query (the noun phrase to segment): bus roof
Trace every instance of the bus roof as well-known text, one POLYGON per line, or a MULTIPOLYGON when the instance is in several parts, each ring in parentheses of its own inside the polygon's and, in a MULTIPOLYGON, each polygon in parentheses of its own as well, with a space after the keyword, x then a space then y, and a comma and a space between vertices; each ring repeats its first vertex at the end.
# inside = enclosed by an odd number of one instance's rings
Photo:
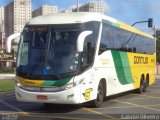
POLYGON ((101 14, 97 13, 93 13, 81 12, 73 12, 69 13, 59 13, 47 15, 39 16, 32 19, 27 23, 30 24, 35 24, 33 25, 37 24, 41 25, 41 24, 45 25, 43 24, 66 24, 81 23, 91 21, 101 21, 101 14))
POLYGON ((32 19, 28 22, 27 21, 27 25, 41 25, 58 24, 69 24, 80 23, 92 21, 97 21, 112 25, 113 26, 133 32, 147 37, 155 39, 154 38, 153 36, 143 32, 133 27, 122 22, 110 17, 99 13, 89 12, 72 12, 70 13, 59 13, 47 15, 39 16, 32 19))
POLYGON ((142 31, 131 26, 120 21, 109 17, 104 15, 102 15, 102 22, 108 24, 109 24, 116 27, 129 31, 136 33, 140 35, 141 35, 154 39, 154 37, 153 36, 142 31))

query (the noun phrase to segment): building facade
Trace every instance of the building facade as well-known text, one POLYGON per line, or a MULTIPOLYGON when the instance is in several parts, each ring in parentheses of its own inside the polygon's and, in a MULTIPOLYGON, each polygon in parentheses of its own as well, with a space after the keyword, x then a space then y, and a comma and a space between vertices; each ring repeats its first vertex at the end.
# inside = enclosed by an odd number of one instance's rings
POLYGON ((56 6, 52 6, 44 5, 40 7, 33 11, 32 12, 32 18, 42 15, 53 14, 58 12, 58 7, 56 6))
POLYGON ((4 29, 4 7, 1 7, 0 10, 0 31, 3 31, 4 29))
MULTIPOLYGON (((88 2, 90 3, 83 4, 83 5, 79 7, 79 12, 93 12, 104 13, 104 3, 100 2, 88 2)), ((76 12, 77 12, 77 8, 76 8, 71 11, 76 12)))
POLYGON ((31 19, 31 0, 12 0, 11 2, 4 7, 4 15, 5 31, 5 36, 7 37, 14 33, 21 32, 23 28, 27 21, 31 19))
POLYGON ((5 36, 4 27, 4 7, 1 7, 0 10, 0 48, 3 48, 4 44, 4 34, 5 36))

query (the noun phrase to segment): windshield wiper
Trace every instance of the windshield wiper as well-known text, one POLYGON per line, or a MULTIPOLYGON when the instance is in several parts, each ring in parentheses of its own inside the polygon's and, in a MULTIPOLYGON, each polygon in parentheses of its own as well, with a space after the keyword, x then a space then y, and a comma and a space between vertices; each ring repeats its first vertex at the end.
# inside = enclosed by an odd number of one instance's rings
POLYGON ((45 68, 48 56, 50 44, 51 38, 51 33, 49 28, 49 36, 47 40, 46 47, 45 45, 44 55, 43 68, 45 68))
POLYGON ((31 77, 32 73, 38 66, 38 64, 32 66, 30 66, 28 74, 26 74, 27 79, 28 78, 31 77))

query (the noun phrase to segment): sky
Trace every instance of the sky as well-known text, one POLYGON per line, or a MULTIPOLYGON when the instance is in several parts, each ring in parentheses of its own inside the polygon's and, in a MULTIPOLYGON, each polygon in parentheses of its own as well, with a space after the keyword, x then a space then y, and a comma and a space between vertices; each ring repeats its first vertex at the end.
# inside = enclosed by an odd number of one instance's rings
MULTIPOLYGON (((79 4, 81 5, 86 3, 90 1, 97 2, 103 2, 105 5, 105 12, 104 14, 114 18, 131 25, 136 22, 141 21, 147 21, 149 17, 150 18, 153 18, 156 28, 159 28, 160 26, 160 0, 79 0, 79 4)), ((32 10, 33 10, 41 6, 42 5, 46 5, 44 4, 58 6, 58 10, 61 11, 65 9, 70 8, 70 9, 76 6, 77 0, 32 0, 32 10)), ((137 24, 134 26, 146 32, 149 32, 153 31, 150 27, 149 29, 147 23, 140 23, 142 24, 137 24)), ((0 7, 3 6, 4 6, 12 0, 0 0, 0 7)))

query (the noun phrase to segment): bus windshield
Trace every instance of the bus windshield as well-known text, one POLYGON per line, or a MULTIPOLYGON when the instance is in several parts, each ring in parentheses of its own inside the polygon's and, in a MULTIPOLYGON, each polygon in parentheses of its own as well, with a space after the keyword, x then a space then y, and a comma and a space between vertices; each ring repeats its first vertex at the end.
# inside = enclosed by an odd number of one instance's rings
POLYGON ((24 77, 32 79, 60 79, 63 77, 72 76, 79 73, 78 71, 79 71, 84 68, 86 69, 88 67, 93 63, 96 46, 96 45, 100 23, 95 21, 90 21, 92 22, 88 22, 79 24, 57 25, 26 25, 20 37, 20 42, 18 50, 16 71, 18 76, 24 77), (93 33, 85 38, 84 44, 83 47, 83 54, 77 51, 77 46, 76 48, 78 36, 84 31, 93 31, 93 33), (89 64, 87 60, 88 52, 89 52, 87 46, 88 43, 91 43, 91 47, 92 53, 91 61, 89 64))
POLYGON ((64 26, 66 25, 60 26, 61 25, 57 26, 26 26, 23 31, 21 35, 21 38, 18 53, 17 65, 17 69, 18 73, 25 74, 26 77, 28 77, 36 75, 40 76, 41 75, 47 75, 45 76, 52 75, 57 75, 66 73, 70 73, 76 71, 78 66, 78 54, 76 51, 76 44, 77 38, 81 30, 81 29, 80 25, 64 26))

